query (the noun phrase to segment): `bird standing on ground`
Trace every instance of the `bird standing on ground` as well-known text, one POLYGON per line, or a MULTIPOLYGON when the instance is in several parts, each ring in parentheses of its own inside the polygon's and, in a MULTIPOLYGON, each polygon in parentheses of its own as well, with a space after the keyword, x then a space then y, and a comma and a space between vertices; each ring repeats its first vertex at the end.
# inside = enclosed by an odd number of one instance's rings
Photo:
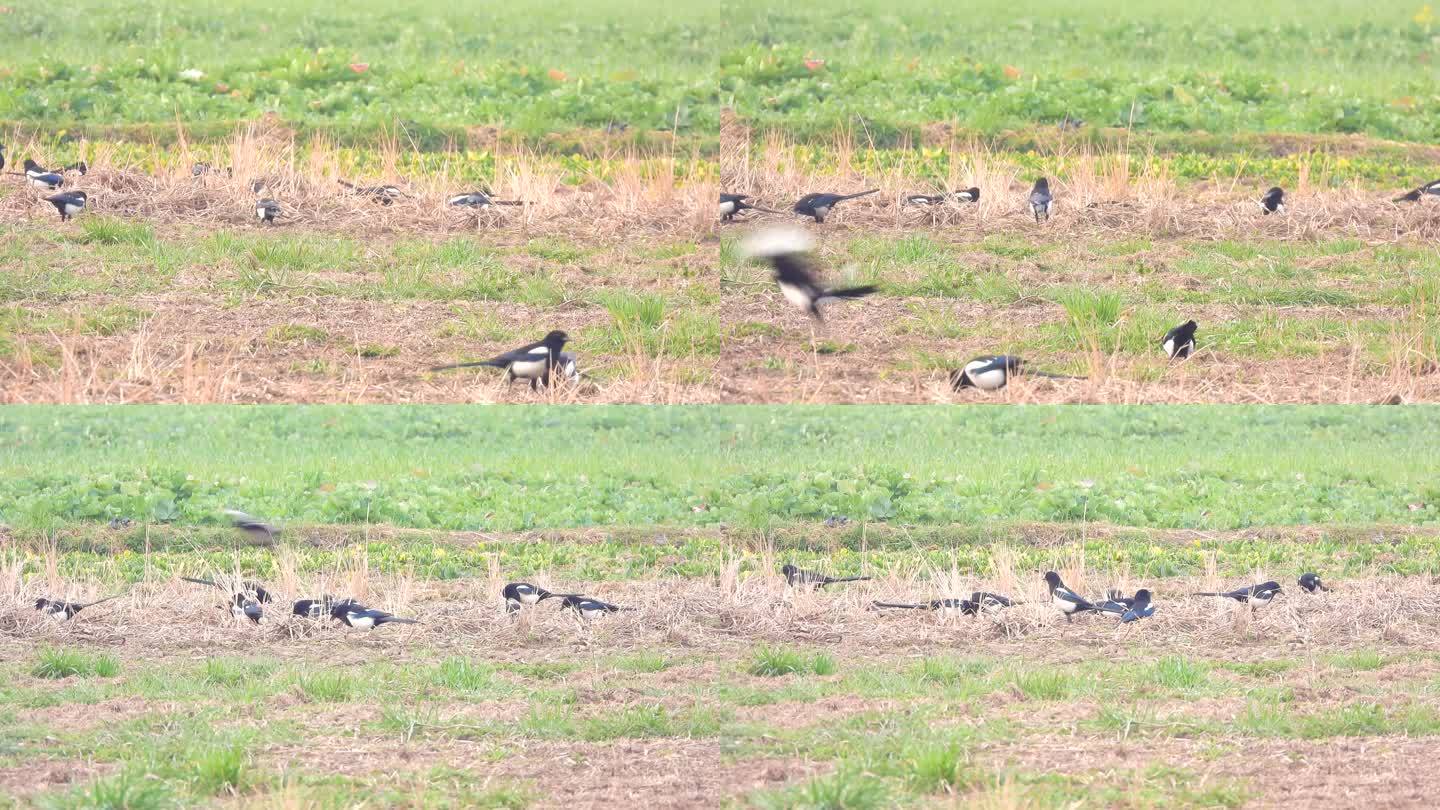
POLYGON ((518 611, 524 606, 529 606, 557 595, 529 583, 519 582, 506 584, 502 591, 502 596, 505 600, 507 613, 514 613, 518 611))
MULTIPOLYGON (((234 596, 245 596, 261 603, 269 603, 273 601, 273 597, 261 584, 251 581, 244 581, 240 583, 240 588, 233 593, 234 596)), ((180 577, 184 581, 218 588, 222 590, 227 590, 226 586, 214 580, 188 577, 180 577)))
POLYGON ((338 606, 348 606, 354 604, 354 600, 348 598, 340 600, 336 600, 326 594, 319 599, 302 599, 294 602, 292 608, 292 615, 308 618, 322 618, 330 614, 338 606))
POLYGON ((1049 221, 1053 200, 1047 177, 1041 177, 1035 183, 1029 196, 1029 204, 1037 224, 1043 219, 1049 221))
POLYGON ((579 595, 565 595, 560 606, 562 610, 573 610, 581 619, 590 620, 612 613, 631 610, 631 608, 624 608, 595 599, 579 595))
POLYGON ((791 564, 785 564, 780 571, 786 579, 787 586, 807 585, 816 588, 820 588, 828 585, 847 582, 869 580, 870 576, 832 577, 816 572, 801 569, 791 564))
POLYGON ((949 376, 951 386, 954 391, 958 392, 967 387, 973 387, 985 391, 993 391, 1005 387, 1012 376, 1026 375, 1054 379, 1075 380, 1083 377, 1039 371, 1030 368, 1024 360, 1016 356, 998 355, 984 355, 967 362, 963 368, 950 371, 949 376))
POLYGON ((1064 585, 1059 575, 1054 571, 1049 571, 1043 576, 1047 583, 1052 605, 1064 614, 1068 623, 1073 620, 1073 614, 1085 612, 1098 612, 1099 608, 1064 585))
POLYGON ((905 203, 909 205, 935 205, 940 204, 951 198, 961 203, 968 203, 977 202, 980 197, 980 190, 977 186, 967 189, 955 191, 952 195, 941 194, 935 195, 913 194, 906 197, 905 203))
POLYGON ((1319 575, 1311 572, 1308 572, 1301 575, 1298 580, 1298 585, 1305 591, 1312 594, 1330 590, 1323 583, 1319 575))
POLYGON ((1130 607, 1121 615, 1121 623, 1129 623, 1150 617, 1154 614, 1155 608, 1151 602, 1151 592, 1147 589, 1139 589, 1131 601, 1130 607))
POLYGON ((43 168, 32 159, 27 158, 24 164, 25 174, 32 186, 47 190, 56 190, 65 182, 61 174, 49 171, 43 168))
POLYGON ((925 603, 897 603, 873 602, 872 606, 876 608, 905 609, 924 609, 975 616, 983 611, 1013 606, 1013 601, 1007 597, 999 594, 987 592, 973 592, 968 599, 949 598, 935 599, 925 603))
POLYGON ((232 598, 230 609, 231 615, 238 620, 249 620, 253 623, 259 625, 263 616, 263 610, 259 602, 248 597, 243 593, 235 593, 232 598))
POLYGON ((735 215, 745 210, 753 210, 768 213, 781 213, 770 209, 760 207, 750 202, 752 196, 740 194, 721 193, 718 208, 722 221, 729 222, 734 220, 735 215))
POLYGON ((1394 199, 1393 202, 1418 202, 1425 196, 1440 196, 1440 180, 1433 180, 1394 199))
POLYGON ((1282 188, 1277 186, 1269 189, 1262 197, 1259 202, 1263 215, 1268 215, 1274 213, 1284 213, 1286 209, 1284 198, 1284 192, 1282 188))
POLYGON ((1232 599, 1242 603, 1259 604, 1268 604, 1282 589, 1279 583, 1274 580, 1226 592, 1200 592, 1193 595, 1199 596, 1220 597, 1232 599))
POLYGON ((70 620, 83 609, 105 602, 119 598, 122 594, 118 594, 87 603, 81 603, 39 598, 35 602, 34 607, 52 618, 62 621, 70 620))
POLYGON ((1195 320, 1190 320, 1169 330, 1162 340, 1162 348, 1166 353, 1169 359, 1187 359, 1196 347, 1194 337, 1198 326, 1195 320))
POLYGON ((575 370, 573 355, 566 366, 562 348, 569 341, 568 334, 559 330, 552 330, 542 340, 505 353, 488 360, 450 364, 432 367, 430 372, 470 367, 490 367, 506 369, 506 385, 518 378, 528 380, 532 391, 539 386, 549 387, 551 372, 559 366, 566 377, 580 374, 575 370))
POLYGON ((517 206, 524 205, 523 201, 517 200, 496 200, 489 191, 472 191, 451 196, 448 200, 448 205, 458 207, 484 208, 490 206, 517 206))
POLYGON ((369 197, 374 201, 386 206, 391 205, 395 200, 405 197, 404 193, 397 187, 392 185, 366 186, 359 186, 343 180, 338 180, 340 185, 362 196, 369 197))
POLYGON ((55 206, 62 222, 70 220, 74 216, 84 210, 88 199, 86 192, 82 191, 70 191, 48 196, 43 199, 55 206))
POLYGON ((798 215, 813 217, 816 223, 823 224, 826 217, 839 202, 877 193, 879 189, 872 189, 867 191, 846 195, 823 193, 817 193, 807 194, 798 201, 792 209, 798 215))
POLYGON ((748 258, 767 260, 771 265, 774 277, 785 299, 818 321, 824 321, 820 306, 828 301, 859 298, 875 292, 878 288, 872 285, 833 289, 827 289, 819 285, 807 256, 813 244, 808 234, 796 228, 774 228, 757 232, 746 238, 742 244, 742 249, 748 258))
POLYGON ((357 602, 348 600, 343 603, 337 604, 333 607, 330 614, 334 619, 342 622, 348 627, 360 629, 373 629, 385 624, 393 623, 404 624, 419 624, 416 620, 400 618, 381 610, 368 608, 357 602))

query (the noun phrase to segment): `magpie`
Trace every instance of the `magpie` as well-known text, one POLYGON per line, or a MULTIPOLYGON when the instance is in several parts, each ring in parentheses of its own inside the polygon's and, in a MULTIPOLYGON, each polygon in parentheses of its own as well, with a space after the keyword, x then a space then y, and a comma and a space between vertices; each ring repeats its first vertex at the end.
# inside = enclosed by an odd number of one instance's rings
MULTIPOLYGON (((237 598, 242 596, 252 598, 259 603, 269 603, 273 601, 273 597, 261 584, 251 581, 244 581, 240 583, 240 589, 233 593, 237 598)), ((188 577, 180 577, 183 581, 215 587, 225 590, 224 585, 212 580, 188 577)))
MULTIPOLYGON (((1425 195, 1440 196, 1440 180, 1433 180, 1394 199, 1393 202, 1419 202, 1425 195)), ((1 162, 0 166, 4 166, 1 162)))
POLYGON ((517 206, 524 205, 523 201, 517 200, 497 200, 487 191, 474 191, 455 195, 449 198, 448 205, 462 207, 481 208, 493 205, 510 206, 517 206))
POLYGON ((82 161, 77 163, 66 165, 61 171, 62 174, 72 173, 73 172, 78 174, 81 176, 85 176, 88 172, 88 166, 86 162, 82 161))
POLYGON ((872 579, 868 576, 857 576, 836 578, 815 572, 801 569, 791 564, 785 564, 781 570, 786 579, 788 586, 807 585, 817 588, 832 584, 872 579))
POLYGON ((1162 340, 1162 348, 1170 359, 1182 358, 1188 358, 1195 348, 1194 336, 1197 329, 1197 323, 1192 319, 1169 330, 1162 340))
POLYGON ((1150 617, 1154 614, 1155 608, 1151 602, 1151 594, 1149 590, 1143 588, 1136 591, 1130 606, 1121 616, 1121 623, 1129 623, 1150 617))
POLYGON ((46 615, 58 620, 63 621, 71 619, 83 609, 118 598, 123 594, 118 594, 87 603, 81 603, 39 598, 35 601, 35 609, 44 611, 46 615))
POLYGON ((260 623, 263 613, 260 603, 247 597, 245 593, 234 593, 230 609, 231 615, 238 620, 243 620, 247 619, 256 624, 260 623))
POLYGON ((1301 575, 1298 580, 1299 586, 1308 593, 1316 593, 1330 590, 1323 583, 1318 574, 1308 572, 1301 575))
POLYGON ((0 144, 0 170, 3 170, 5 163, 4 147, 3 144, 0 144))
POLYGON ((361 195, 366 196, 383 205, 390 206, 395 200, 405 196, 398 187, 391 185, 369 186, 358 186, 340 179, 339 184, 361 195))
POLYGON ((583 619, 590 620, 615 612, 633 610, 632 608, 624 608, 595 599, 575 594, 564 596, 561 605, 561 610, 570 609, 583 619))
POLYGON ((1076 612, 1097 612, 1101 610, 1095 605, 1077 594, 1064 585, 1058 573, 1050 571, 1045 574, 1044 578, 1048 585, 1052 605, 1063 613, 1066 617, 1067 623, 1071 621, 1076 612))
POLYGON ((357 602, 346 600, 345 602, 337 604, 331 610, 331 617, 352 628, 372 629, 388 623, 413 624, 419 624, 416 620, 400 618, 381 610, 368 608, 357 602))
POLYGON ((1228 598, 1244 603, 1251 603, 1268 604, 1282 589, 1279 583, 1273 580, 1227 592, 1201 592, 1193 595, 1200 596, 1208 596, 1228 598))
POLYGON ((953 197, 957 202, 964 203, 978 202, 980 196, 980 190, 977 186, 967 189, 954 191, 953 195, 940 194, 936 195, 914 194, 908 196, 904 202, 911 205, 933 205, 942 203, 953 197))
POLYGON ((785 299, 818 321, 823 321, 820 305, 832 300, 861 298, 874 292, 879 288, 872 285, 835 289, 821 287, 806 256, 812 245, 810 237, 801 230, 790 228, 774 228, 751 234, 741 246, 748 258, 768 260, 772 267, 774 277, 785 299))
POLYGON ((1055 379, 1084 379, 1079 377, 1038 371, 1028 368, 1025 361, 1016 356, 998 355, 985 355, 969 361, 963 368, 950 371, 949 376, 952 389, 958 392, 967 387, 974 387, 980 390, 991 391, 1005 387, 1011 376, 1027 375, 1055 379))
POLYGON ((1105 601, 1096 603, 1096 607, 1099 612, 1121 615, 1134 604, 1134 597, 1125 597, 1122 592, 1115 590, 1108 590, 1105 601))
POLYGON ((1041 177, 1035 182, 1029 197, 1029 203, 1037 224, 1043 219, 1048 221, 1053 203, 1053 197, 1050 190, 1047 178, 1041 177))
POLYGON ((450 364, 432 367, 430 372, 469 367, 492 367, 505 369, 507 385, 518 378, 528 380, 532 391, 539 386, 549 386, 551 372, 558 367, 568 377, 576 373, 573 354, 567 366, 562 348, 569 341, 568 334, 559 330, 552 330, 542 340, 505 353, 489 360, 450 364))
POLYGON ((823 223, 826 217, 839 202, 877 193, 879 189, 873 189, 866 191, 848 195, 821 193, 807 194, 796 203, 793 210, 797 215, 813 217, 816 223, 823 223))
POLYGON ((24 164, 25 173, 30 183, 35 187, 50 190, 57 190, 64 182, 63 175, 48 171, 39 165, 32 159, 27 158, 24 164))
POLYGON ((272 542, 276 534, 280 534, 280 529, 245 513, 237 510, 225 510, 225 514, 231 519, 232 525, 257 542, 272 542))
POLYGON ((292 607, 292 615, 310 618, 321 618, 330 614, 338 606, 347 606, 355 604, 354 600, 348 598, 340 600, 336 600, 326 594, 319 599, 303 599, 295 601, 292 607))
POLYGON ((532 605, 557 595, 542 588, 523 582, 516 582, 505 585, 502 591, 502 596, 505 600, 507 613, 514 613, 520 610, 522 606, 532 605))
POLYGON ((1284 201, 1284 193, 1283 189, 1277 186, 1269 189, 1262 197, 1259 202, 1264 215, 1268 215, 1272 213, 1284 213, 1286 209, 1284 201))
POLYGON ((874 608, 943 610, 949 612, 958 612, 964 615, 978 615, 981 611, 1013 606, 1014 602, 1006 596, 988 592, 973 592, 968 599, 948 598, 931 600, 925 604, 872 602, 874 608))
POLYGON ((262 198, 256 200, 255 212, 256 218, 264 224, 273 224, 275 218, 282 215, 281 209, 279 204, 276 200, 269 198, 262 198))
POLYGON ((980 189, 977 187, 971 187, 967 189, 956 191, 954 195, 957 201, 963 203, 969 203, 978 202, 980 198, 980 189))
POLYGON ((62 222, 67 221, 85 209, 88 197, 85 191, 70 191, 48 196, 43 199, 55 206, 62 222))
POLYGON ((212 171, 212 167, 210 163, 206 162, 197 162, 192 165, 192 177, 199 177, 209 173, 212 171))
POLYGON ((719 211, 722 221, 728 222, 733 221, 736 214, 744 210, 753 210, 768 213, 780 213, 780 212, 758 206, 749 201, 753 198, 749 195, 720 193, 719 211))

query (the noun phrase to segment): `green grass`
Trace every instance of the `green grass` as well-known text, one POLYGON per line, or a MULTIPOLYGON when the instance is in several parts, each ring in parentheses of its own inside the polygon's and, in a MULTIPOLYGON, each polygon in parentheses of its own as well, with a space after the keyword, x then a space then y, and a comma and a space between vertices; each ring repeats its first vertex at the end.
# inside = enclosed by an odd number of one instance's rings
POLYGON ((31 674, 38 678, 59 679, 75 676, 91 676, 107 678, 116 676, 120 671, 119 661, 112 656, 76 650, 44 649, 39 652, 37 660, 30 670, 31 674))

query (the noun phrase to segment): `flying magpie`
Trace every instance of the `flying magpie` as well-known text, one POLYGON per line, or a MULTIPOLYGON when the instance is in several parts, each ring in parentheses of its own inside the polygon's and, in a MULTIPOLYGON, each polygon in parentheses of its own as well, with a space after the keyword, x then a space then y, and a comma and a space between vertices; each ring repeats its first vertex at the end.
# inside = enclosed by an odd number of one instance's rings
POLYGON ((238 620, 247 619, 256 624, 260 623, 264 612, 259 602, 249 598, 245 593, 234 593, 230 609, 231 615, 238 620))
POLYGON ((1198 327, 1196 321, 1188 320, 1187 322, 1171 329, 1167 332, 1162 340, 1162 348, 1170 359, 1183 358, 1188 358, 1195 348, 1194 336, 1198 327))
POLYGON ((752 195, 721 193, 718 210, 722 220, 728 222, 733 221, 736 214, 744 210, 753 210, 768 213, 781 213, 770 209, 761 207, 750 202, 752 195))
POLYGON ((38 188, 49 190, 57 190, 64 182, 63 176, 59 173, 47 171, 32 159, 27 158, 24 164, 25 174, 32 185, 38 188))
POLYGON ((742 249, 749 258, 768 260, 772 267, 774 277, 785 299, 795 306, 805 311, 817 321, 823 321, 821 304, 834 300, 859 298, 875 292, 879 287, 871 285, 834 289, 826 289, 818 283, 811 265, 806 255, 813 244, 808 234, 793 228, 774 228, 752 234, 742 244, 742 249))
POLYGON ((1041 177, 1035 182, 1029 197, 1029 203, 1037 224, 1043 219, 1048 221, 1053 203, 1053 199, 1047 178, 1041 177))
MULTIPOLYGON (((245 596, 261 603, 269 603, 273 601, 273 597, 261 584, 250 581, 245 581, 240 584, 240 589, 234 592, 234 597, 245 596)), ((183 581, 210 586, 226 590, 226 586, 213 580, 188 577, 180 577, 183 581)))
POLYGON ((349 627, 363 629, 372 629, 388 623, 413 624, 419 624, 417 620, 400 618, 381 610, 368 608, 357 602, 347 600, 334 606, 331 611, 332 618, 342 622, 349 627))
POLYGON ((87 603, 81 603, 39 598, 35 601, 35 609, 44 611, 46 615, 58 620, 63 621, 71 619, 83 609, 108 601, 119 598, 122 594, 118 594, 87 603))
POLYGON ((1299 586, 1308 593, 1316 593, 1330 590, 1323 583, 1319 575, 1311 572, 1308 572, 1301 575, 1298 580, 1299 586))
POLYGON ((271 542, 280 531, 278 527, 260 520, 243 512, 236 510, 225 510, 225 514, 230 518, 233 526, 241 531, 256 542, 271 542))
POLYGON ((905 609, 926 609, 939 611, 958 612, 963 615, 978 615, 981 611, 1013 606, 1014 602, 1006 596, 988 592, 973 592, 968 599, 948 598, 931 600, 926 603, 897 603, 873 602, 872 606, 878 608, 905 609))
POLYGON ((453 195, 448 200, 448 205, 460 207, 482 208, 493 205, 510 206, 517 206, 524 205, 523 201, 517 200, 497 200, 487 191, 476 191, 453 195))
POLYGON ((1200 596, 1208 596, 1228 598, 1244 603, 1268 604, 1282 589, 1279 583, 1273 580, 1227 592, 1201 592, 1193 595, 1200 596))
POLYGON ((1045 574, 1044 578, 1048 585, 1052 605, 1063 613, 1066 617, 1067 623, 1071 621, 1076 612, 1097 612, 1101 610, 1095 605, 1077 594, 1064 585, 1058 573, 1050 571, 1045 574))
POLYGON ((309 618, 321 618, 330 614, 338 606, 348 606, 354 604, 354 600, 348 598, 340 600, 336 600, 326 594, 319 599, 303 599, 295 601, 292 608, 292 615, 309 618))
POLYGON ((1425 195, 1440 196, 1440 180, 1433 180, 1394 199, 1394 202, 1419 202, 1425 195))
POLYGON ((879 189, 873 189, 866 191, 848 195, 821 193, 807 194, 796 203, 793 210, 797 215, 813 217, 816 223, 823 223, 826 217, 839 202, 877 193, 879 189))
POLYGON ((343 180, 338 180, 340 185, 351 190, 360 195, 369 197, 383 205, 390 205, 396 200, 406 195, 397 187, 392 185, 366 186, 358 186, 343 180))
POLYGON ((791 564, 786 564, 780 569, 786 580, 788 586, 807 585, 817 588, 832 584, 855 581, 870 580, 870 576, 857 576, 836 578, 815 572, 801 569, 791 564))
POLYGON ((84 210, 88 198, 85 191, 70 191, 48 196, 43 199, 55 206, 62 222, 69 220, 75 215, 84 210))
POLYGON ((1268 189, 1259 201, 1264 216, 1273 213, 1284 213, 1286 209, 1284 198, 1284 190, 1279 186, 1268 189))
POLYGON ((450 364, 432 367, 430 372, 469 367, 492 367, 505 369, 507 385, 518 378, 528 380, 532 391, 539 386, 548 387, 552 370, 559 367, 567 377, 576 374, 573 355, 566 366, 562 348, 570 340, 564 331, 552 330, 542 340, 505 353, 489 360, 450 364))
POLYGON ((1005 387, 1011 376, 1027 375, 1055 379, 1083 379, 1083 378, 1033 370, 1020 357, 1001 355, 985 355, 969 361, 963 368, 950 371, 949 376, 952 389, 958 392, 967 387, 974 387, 980 390, 991 391, 1005 387))
POLYGON ((529 583, 519 582, 506 584, 502 591, 502 596, 505 600, 507 613, 514 613, 520 610, 522 606, 529 606, 557 595, 529 583))

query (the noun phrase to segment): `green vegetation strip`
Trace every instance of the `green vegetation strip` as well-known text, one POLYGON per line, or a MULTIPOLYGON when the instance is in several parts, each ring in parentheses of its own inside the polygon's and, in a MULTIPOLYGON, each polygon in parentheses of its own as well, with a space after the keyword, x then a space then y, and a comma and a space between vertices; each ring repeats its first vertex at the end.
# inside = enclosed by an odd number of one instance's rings
POLYGON ((95 408, 11 407, 0 413, 0 521, 32 528, 123 518, 143 522, 215 525, 228 507, 297 523, 392 524, 399 527, 504 530, 646 524, 753 527, 844 516, 855 522, 923 524, 1035 521, 1213 529, 1305 524, 1433 524, 1440 521, 1439 451, 1434 408, 1314 407, 690 407, 220 407, 95 408))

